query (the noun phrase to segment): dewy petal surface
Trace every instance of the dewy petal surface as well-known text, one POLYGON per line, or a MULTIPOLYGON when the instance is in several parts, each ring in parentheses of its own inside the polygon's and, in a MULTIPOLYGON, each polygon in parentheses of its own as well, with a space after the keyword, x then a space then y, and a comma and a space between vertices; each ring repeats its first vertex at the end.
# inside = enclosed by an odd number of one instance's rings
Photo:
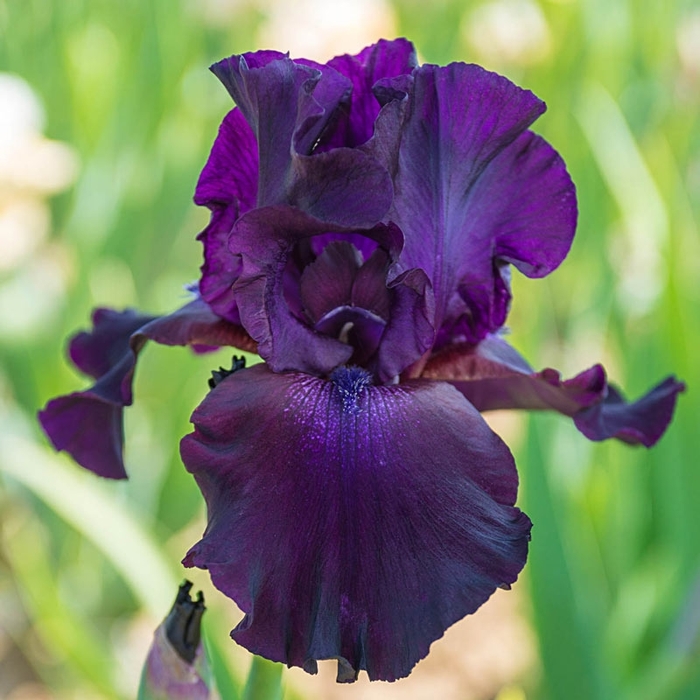
POLYGON ((143 315, 131 310, 120 312, 109 309, 97 309, 93 315, 93 331, 76 334, 69 345, 69 355, 77 367, 98 381, 90 388, 51 400, 39 414, 41 425, 57 451, 65 450, 82 466, 103 477, 121 479, 127 476, 123 462, 123 408, 132 403, 132 381, 138 355, 148 339, 166 345, 214 346, 229 345, 251 351, 255 351, 255 343, 240 326, 233 325, 215 315, 203 300, 196 299, 170 315, 159 317, 143 315))
POLYGON ((507 281, 500 268, 511 261, 527 274, 541 276, 555 268, 567 253, 573 236, 576 214, 574 188, 560 158, 544 141, 525 131, 544 110, 544 104, 530 92, 517 87, 508 80, 474 65, 454 64, 444 67, 424 65, 413 74, 399 155, 399 166, 395 181, 396 198, 390 216, 402 230, 407 241, 401 259, 406 268, 424 268, 435 290, 437 324, 451 324, 463 318, 462 336, 474 343, 502 325, 510 298, 507 281), (463 301, 455 307, 454 303, 457 293, 463 301))
POLYGON ((562 380, 559 371, 549 368, 536 373, 517 352, 500 337, 491 335, 475 347, 462 344, 447 348, 435 354, 425 366, 422 377, 449 381, 480 411, 503 409, 553 410, 572 417, 577 428, 588 438, 595 441, 616 438, 628 443, 651 447, 660 439, 671 421, 678 395, 685 390, 685 385, 672 377, 667 378, 637 401, 627 402, 616 388, 608 383, 604 368, 599 363, 568 380, 562 380))
POLYGON ((183 563, 209 569, 214 584, 247 613, 231 636, 254 653, 314 672, 317 659, 339 659, 338 681, 352 681, 363 668, 371 679, 393 680, 407 675, 449 625, 477 609, 498 587, 514 582, 527 557, 530 520, 514 506, 518 479, 510 452, 471 405, 448 384, 418 380, 391 386, 370 386, 367 372, 357 368, 339 368, 328 381, 297 373, 274 374, 263 364, 237 372, 216 386, 192 416, 196 431, 180 445, 185 466, 193 473, 207 501, 209 522, 202 540, 191 549, 183 563))

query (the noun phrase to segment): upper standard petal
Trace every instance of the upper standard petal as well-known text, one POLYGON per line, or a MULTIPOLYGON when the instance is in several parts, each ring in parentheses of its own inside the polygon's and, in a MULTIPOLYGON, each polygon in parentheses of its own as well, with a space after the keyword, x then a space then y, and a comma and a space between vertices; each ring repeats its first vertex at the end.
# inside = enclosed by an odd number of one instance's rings
POLYGON ((333 69, 307 66, 292 60, 287 56, 276 52, 259 52, 229 57, 213 65, 211 69, 228 90, 254 132, 258 144, 259 173, 257 203, 262 206, 286 201, 286 190, 294 153, 308 154, 341 101, 347 97, 351 88, 349 80, 333 69))
POLYGON ((263 364, 234 373, 215 387, 192 417, 196 431, 182 441, 181 451, 186 467, 193 473, 207 501, 209 522, 202 540, 186 555, 185 564, 209 569, 214 585, 237 602, 247 615, 231 635, 254 653, 314 672, 317 660, 333 658, 339 661, 338 681, 353 681, 363 668, 371 679, 393 680, 407 675, 447 627, 479 607, 499 586, 512 584, 526 560, 530 520, 514 506, 518 480, 510 451, 469 404, 450 385, 417 380, 394 386, 373 386, 365 370, 342 367, 328 381, 297 373, 274 374, 263 364))
POLYGON ((337 56, 329 61, 328 65, 347 77, 352 82, 352 90, 347 108, 341 111, 334 127, 318 145, 321 150, 341 146, 355 147, 367 142, 373 135, 375 122, 379 114, 381 106, 373 91, 375 84, 381 80, 411 73, 418 66, 414 46, 405 39, 397 39, 392 41, 382 40, 366 48, 358 54, 337 56))
POLYGON ((527 90, 520 89, 505 78, 473 65, 457 63, 442 67, 427 65, 417 68, 411 79, 396 87, 408 91, 405 115, 396 112, 396 127, 402 130, 395 184, 395 198, 390 217, 402 229, 407 243, 400 259, 407 268, 419 267, 426 271, 435 291, 437 326, 462 324, 453 332, 474 343, 503 324, 510 298, 505 267, 511 261, 527 274, 544 275, 562 261, 571 243, 576 217, 574 189, 559 156, 542 140, 525 131, 545 109, 544 103, 527 90))

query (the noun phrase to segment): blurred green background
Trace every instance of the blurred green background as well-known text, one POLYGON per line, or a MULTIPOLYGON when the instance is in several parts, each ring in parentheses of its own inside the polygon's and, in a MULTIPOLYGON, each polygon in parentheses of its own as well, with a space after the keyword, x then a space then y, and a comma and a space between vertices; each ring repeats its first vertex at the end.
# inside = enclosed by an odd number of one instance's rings
MULTIPOLYGON (((63 358, 66 337, 87 325, 91 308, 99 304, 164 313, 182 304, 184 284, 197 278, 201 252, 195 237, 208 215, 192 205, 192 192, 230 98, 206 67, 226 55, 267 46, 322 60, 392 35, 408 35, 425 62, 473 61, 504 74, 546 100, 549 111, 534 126, 565 158, 578 189, 581 220, 572 252, 561 268, 543 282, 515 278, 510 340, 538 367, 555 366, 569 376, 599 361, 633 398, 673 371, 688 383, 673 425, 658 446, 649 452, 616 444, 590 444, 562 416, 494 417, 494 424, 514 450, 522 478, 521 505, 535 522, 529 564, 510 597, 518 605, 495 609, 482 625, 491 650, 480 649, 478 669, 469 668, 470 649, 448 635, 405 682, 342 689, 294 671, 286 675, 286 695, 313 698, 426 697, 513 700, 692 700, 700 697, 700 362, 696 360, 700 343, 700 3, 632 0, 536 0, 355 2, 208 0, 0 0, 0 70, 24 78, 44 106, 45 114, 16 86, 0 94, 0 697, 11 699, 132 699, 153 628, 167 611, 184 572, 178 561, 203 530, 204 512, 199 492, 179 461, 178 444, 192 410, 204 395, 210 370, 229 361, 230 352, 196 359, 186 350, 149 346, 141 357, 135 386, 136 404, 127 411, 127 483, 102 482, 51 451, 36 424, 34 414, 50 397, 86 386, 63 358), (511 653, 512 630, 517 629, 518 649, 511 653)), ((208 638, 223 698, 239 697, 250 660, 227 636, 238 615, 202 574, 188 572, 209 601, 208 638)))

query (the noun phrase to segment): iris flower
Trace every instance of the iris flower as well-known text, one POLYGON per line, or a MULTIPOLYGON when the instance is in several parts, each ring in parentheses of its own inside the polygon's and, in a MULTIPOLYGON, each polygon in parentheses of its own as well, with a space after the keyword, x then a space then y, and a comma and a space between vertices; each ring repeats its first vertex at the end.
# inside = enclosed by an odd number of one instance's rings
POLYGON ((74 365, 97 380, 90 389, 50 401, 39 417, 53 444, 102 477, 122 478, 122 408, 132 402, 131 382, 137 356, 146 341, 203 348, 226 345, 259 353, 265 363, 213 373, 212 389, 192 416, 195 431, 182 440, 181 455, 205 497, 209 521, 202 539, 189 550, 183 564, 208 569, 214 584, 246 613, 231 636, 254 653, 315 673, 318 659, 338 659, 338 681, 354 681, 362 669, 373 679, 393 680, 406 676, 448 627, 482 605, 497 588, 510 588, 526 562, 531 522, 515 505, 519 479, 511 452, 480 415, 489 409, 552 409, 570 417, 584 436, 652 446, 667 428, 682 384, 670 377, 637 401, 629 404, 597 365, 566 381, 553 368, 536 372, 502 337, 510 303, 510 268, 536 279, 549 274, 563 261, 572 243, 577 216, 575 188, 558 153, 529 128, 546 107, 535 95, 476 65, 418 66, 409 41, 380 41, 355 56, 339 56, 324 66, 268 50, 233 56, 211 67, 238 105, 225 117, 196 189, 195 201, 211 210, 211 222, 201 234, 205 259, 194 300, 169 316, 155 318, 128 311, 97 310, 91 331, 78 334, 69 345, 74 365))

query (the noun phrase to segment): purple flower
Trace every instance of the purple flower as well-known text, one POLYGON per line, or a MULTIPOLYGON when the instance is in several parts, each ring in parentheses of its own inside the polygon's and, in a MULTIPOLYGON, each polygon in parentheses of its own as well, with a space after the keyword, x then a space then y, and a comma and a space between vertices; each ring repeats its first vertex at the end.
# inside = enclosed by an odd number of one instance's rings
POLYGON ((70 346, 75 364, 98 380, 93 389, 49 402, 41 421, 55 445, 101 475, 121 476, 121 407, 131 401, 130 386, 136 355, 146 338, 169 344, 229 345, 258 351, 266 363, 216 375, 213 389, 193 415, 194 432, 183 439, 180 453, 207 501, 209 521, 203 537, 187 554, 184 564, 209 569, 214 584, 246 612, 232 637, 255 653, 314 672, 318 659, 338 659, 338 681, 353 681, 364 668, 371 679, 393 680, 407 675, 449 625, 477 609, 499 587, 509 588, 526 561, 531 523, 516 506, 518 476, 508 447, 487 425, 479 412, 497 408, 552 409, 571 417, 585 436, 653 446, 668 426, 682 384, 670 377, 637 402, 627 404, 599 364, 564 382, 552 368, 536 373, 501 337, 511 301, 510 266, 530 277, 544 277, 561 263, 571 246, 576 220, 575 188, 558 153, 528 129, 545 107, 533 94, 475 65, 417 66, 410 43, 398 39, 319 65, 267 51, 229 58, 212 67, 239 106, 225 117, 194 197, 212 210, 210 225, 201 233, 205 257, 197 300, 172 316, 155 320, 107 311, 95 318, 95 331, 77 337, 70 346), (88 432, 76 432, 74 419, 95 408, 88 432))
POLYGON ((132 403, 132 382, 138 355, 148 340, 167 345, 188 345, 203 351, 210 346, 231 345, 255 352, 255 343, 243 329, 216 316, 204 301, 198 298, 171 314, 163 317, 147 316, 131 310, 120 312, 109 309, 97 309, 93 314, 93 331, 80 333, 71 339, 68 350, 71 361, 79 370, 95 379, 96 383, 90 388, 51 400, 39 414, 40 423, 56 449, 67 451, 79 464, 101 476, 116 479, 127 478, 122 456, 123 436, 123 408, 132 403))

